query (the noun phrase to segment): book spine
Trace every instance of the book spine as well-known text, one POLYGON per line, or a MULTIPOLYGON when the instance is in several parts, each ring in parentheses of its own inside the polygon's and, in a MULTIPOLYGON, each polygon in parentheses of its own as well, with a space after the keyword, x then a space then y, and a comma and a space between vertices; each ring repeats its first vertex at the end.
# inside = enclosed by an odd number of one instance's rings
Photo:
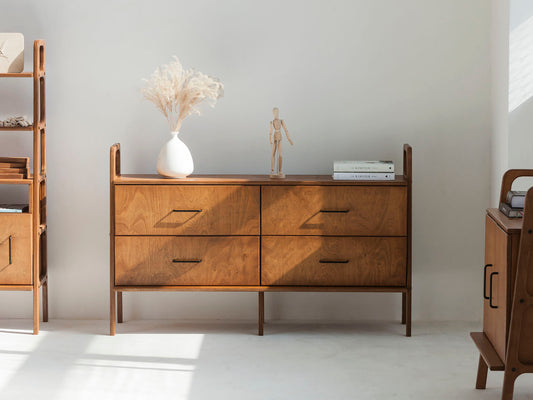
POLYGON ((394 173, 394 164, 386 163, 368 163, 356 162, 352 163, 348 162, 334 162, 334 172, 385 172, 394 173))
POLYGON ((525 192, 522 192, 510 191, 507 193, 506 202, 508 204, 514 208, 524 208, 525 204, 525 192))
POLYGON ((333 179, 338 180, 394 180, 396 176, 392 173, 381 173, 377 172, 367 173, 343 172, 335 172, 333 175, 333 179))
POLYGON ((507 204, 505 203, 500 203, 499 210, 505 215, 510 218, 519 218, 523 216, 523 210, 521 209, 514 209, 507 204))

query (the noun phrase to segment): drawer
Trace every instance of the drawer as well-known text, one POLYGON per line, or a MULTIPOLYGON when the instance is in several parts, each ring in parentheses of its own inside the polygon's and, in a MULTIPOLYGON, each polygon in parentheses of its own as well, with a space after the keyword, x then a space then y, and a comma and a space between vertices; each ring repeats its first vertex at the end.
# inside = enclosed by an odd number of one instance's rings
POLYGON ((0 213, 0 284, 25 285, 32 284, 32 251, 31 240, 32 214, 16 214, 0 213))
POLYGON ((262 188, 262 234, 269 235, 331 235, 394 236, 405 236, 407 232, 407 187, 367 186, 350 187, 342 186, 272 186, 262 188))
POLYGON ((247 186, 218 186, 164 185, 160 186, 148 185, 118 186, 115 192, 115 217, 116 235, 258 235, 260 230, 260 192, 258 187, 247 186))
POLYGON ((259 285, 259 237, 168 237, 130 236, 130 237, 115 237, 115 285, 199 285, 203 286, 224 285, 259 285))
POLYGON ((261 285, 313 286, 406 286, 406 275, 407 243, 406 238, 348 237, 324 237, 268 236, 262 238, 262 264, 261 285))

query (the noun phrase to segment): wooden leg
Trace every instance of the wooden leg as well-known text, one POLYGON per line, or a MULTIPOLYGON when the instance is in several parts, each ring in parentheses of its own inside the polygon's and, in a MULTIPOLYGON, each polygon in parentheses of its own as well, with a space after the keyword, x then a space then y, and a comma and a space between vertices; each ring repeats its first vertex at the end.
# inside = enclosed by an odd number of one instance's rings
POLYGON ((114 336, 116 332, 116 308, 115 293, 113 289, 114 288, 111 288, 110 295, 110 336, 114 336))
POLYGON ((122 296, 122 292, 117 292, 117 307, 118 323, 122 323, 123 321, 123 311, 122 296))
POLYGON ((258 334, 259 336, 263 336, 264 328, 264 292, 259 292, 258 295, 258 303, 259 307, 258 312, 258 334))
POLYGON ((36 335, 39 333, 39 319, 40 315, 39 302, 39 290, 38 285, 34 285, 33 294, 33 334, 36 335))
POLYGON ((513 396, 514 389, 514 385, 515 381, 519 374, 510 370, 506 368, 504 376, 503 388, 502 393, 502 400, 512 400, 513 396))
POLYGON ((404 291, 402 294, 402 324, 406 324, 406 294, 404 291))
POLYGON ((476 389, 485 389, 486 387, 487 375, 488 371, 488 367, 484 360, 482 356, 480 354, 478 366, 478 370, 476 384, 476 389))
POLYGON ((405 309, 406 323, 405 321, 406 329, 406 336, 409 337, 411 336, 411 305, 412 301, 411 296, 411 289, 410 289, 405 293, 406 297, 405 301, 406 301, 405 309))
POLYGON ((42 296, 43 318, 43 322, 48 322, 48 285, 47 278, 44 283, 42 285, 42 296))

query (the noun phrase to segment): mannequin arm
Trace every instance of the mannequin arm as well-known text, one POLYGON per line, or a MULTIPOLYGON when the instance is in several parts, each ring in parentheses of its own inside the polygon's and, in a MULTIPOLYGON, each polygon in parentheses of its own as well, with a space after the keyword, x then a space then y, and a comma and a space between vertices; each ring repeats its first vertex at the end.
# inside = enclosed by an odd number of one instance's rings
POLYGON ((283 120, 281 120, 281 123, 284 130, 287 138, 290 144, 293 145, 293 143, 291 139, 290 138, 289 133, 283 120))
POLYGON ((272 122, 270 122, 269 135, 269 141, 271 146, 273 144, 272 139, 272 134, 273 126, 272 122))

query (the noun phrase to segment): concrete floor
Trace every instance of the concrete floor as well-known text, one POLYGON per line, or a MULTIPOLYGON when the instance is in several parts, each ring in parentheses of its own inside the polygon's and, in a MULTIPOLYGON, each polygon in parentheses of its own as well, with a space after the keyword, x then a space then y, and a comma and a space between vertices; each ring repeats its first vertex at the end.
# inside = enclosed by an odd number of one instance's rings
MULTIPOLYGON (((107 336, 108 326, 106 321, 75 321, 55 320, 43 325, 40 336, 29 335, 30 320, 0 320, 0 399, 114 399, 185 399, 190 400, 235 399, 362 399, 468 399, 500 400, 503 375, 500 371, 489 373, 487 390, 474 390, 478 354, 468 335, 468 331, 480 329, 478 324, 460 323, 418 323, 413 326, 413 337, 405 338, 400 323, 375 322, 325 323, 276 322, 267 323, 264 337, 256 336, 254 323, 150 321, 130 321, 118 326, 118 334, 114 337, 107 336)), ((533 375, 524 375, 516 381, 515 400, 533 399, 533 375)))

